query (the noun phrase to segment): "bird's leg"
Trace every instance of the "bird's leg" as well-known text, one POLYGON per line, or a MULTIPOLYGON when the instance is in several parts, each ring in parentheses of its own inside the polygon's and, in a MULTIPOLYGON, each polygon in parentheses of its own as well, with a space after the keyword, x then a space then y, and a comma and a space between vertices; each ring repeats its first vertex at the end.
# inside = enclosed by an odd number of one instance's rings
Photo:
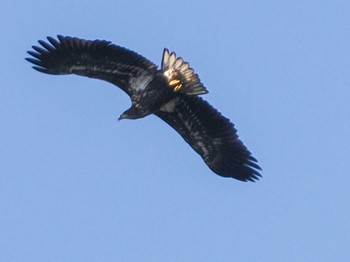
POLYGON ((169 81, 169 85, 173 88, 175 92, 179 91, 181 89, 182 85, 181 81, 177 79, 173 79, 169 81))

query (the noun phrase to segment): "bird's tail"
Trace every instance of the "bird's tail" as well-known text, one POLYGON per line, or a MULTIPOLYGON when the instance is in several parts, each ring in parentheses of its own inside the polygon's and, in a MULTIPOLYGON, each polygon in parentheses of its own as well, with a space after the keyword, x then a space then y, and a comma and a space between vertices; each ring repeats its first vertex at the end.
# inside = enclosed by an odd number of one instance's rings
POLYGON ((190 67, 188 62, 186 62, 180 57, 177 58, 174 52, 169 53, 168 49, 165 48, 163 53, 162 64, 162 71, 164 75, 167 79, 170 87, 175 91, 173 92, 179 92, 184 93, 190 95, 199 95, 208 93, 207 89, 203 85, 200 81, 198 75, 194 73, 194 70, 190 67))

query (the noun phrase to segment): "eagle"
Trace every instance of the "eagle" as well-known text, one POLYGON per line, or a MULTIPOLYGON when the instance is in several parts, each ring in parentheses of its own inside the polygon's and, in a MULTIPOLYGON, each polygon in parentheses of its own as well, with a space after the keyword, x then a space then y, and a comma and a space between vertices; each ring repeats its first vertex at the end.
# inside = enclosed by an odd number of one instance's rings
POLYGON ((39 45, 32 46, 33 50, 26 52, 31 56, 25 59, 33 64, 33 68, 40 72, 53 75, 60 75, 73 74, 107 81, 121 88, 131 98, 131 107, 125 111, 119 116, 119 120, 124 119, 137 119, 153 114, 160 118, 177 131, 188 144, 199 154, 210 169, 219 176, 232 178, 242 181, 254 181, 259 179, 261 169, 257 161, 238 137, 237 132, 233 124, 200 96, 208 92, 193 69, 184 59, 165 48, 163 52, 162 60, 160 69, 152 62, 135 52, 104 40, 89 40, 73 37, 58 35, 57 38, 47 37, 47 41, 39 40, 39 45))

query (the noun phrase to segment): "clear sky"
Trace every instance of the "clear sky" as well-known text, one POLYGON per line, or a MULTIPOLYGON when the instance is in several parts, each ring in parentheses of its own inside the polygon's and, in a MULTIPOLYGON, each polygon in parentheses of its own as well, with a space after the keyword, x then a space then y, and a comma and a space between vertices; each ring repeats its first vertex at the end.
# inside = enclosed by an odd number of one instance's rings
POLYGON ((350 2, 337 0, 249 1, 67 1, 22 1, 2 0, 0 4, 1 42, 0 151, 0 261, 224 261, 350 261, 350 172, 348 167, 350 160, 350 2), (117 116, 130 106, 129 98, 119 89, 105 82, 74 76, 49 76, 34 71, 25 59, 27 50, 40 39, 59 34, 94 39, 105 39, 138 52, 159 65, 164 47, 170 48, 189 62, 210 92, 205 98, 235 123, 240 137, 258 160, 263 169, 263 178, 255 183, 246 183, 220 177, 211 172, 201 159, 176 132, 155 116, 135 121, 117 121, 117 116))

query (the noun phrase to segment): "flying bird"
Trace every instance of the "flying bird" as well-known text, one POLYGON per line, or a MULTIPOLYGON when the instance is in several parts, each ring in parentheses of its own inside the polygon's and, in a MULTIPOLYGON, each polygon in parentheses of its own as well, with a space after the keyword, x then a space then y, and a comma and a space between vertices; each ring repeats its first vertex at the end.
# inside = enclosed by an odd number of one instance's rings
POLYGON ((129 95, 132 103, 131 107, 121 114, 119 119, 139 119, 151 114, 156 115, 177 131, 190 146, 198 153, 213 172, 223 177, 229 177, 244 181, 254 181, 259 178, 261 169, 256 160, 251 154, 238 137, 237 132, 230 120, 224 116, 198 95, 209 93, 187 61, 164 48, 160 70, 149 60, 133 51, 104 40, 88 40, 58 35, 57 39, 47 36, 47 41, 39 40, 40 46, 32 46, 33 50, 27 52, 31 57, 25 59, 33 64, 33 69, 43 73, 57 75, 74 74, 107 81, 117 86, 129 95))

